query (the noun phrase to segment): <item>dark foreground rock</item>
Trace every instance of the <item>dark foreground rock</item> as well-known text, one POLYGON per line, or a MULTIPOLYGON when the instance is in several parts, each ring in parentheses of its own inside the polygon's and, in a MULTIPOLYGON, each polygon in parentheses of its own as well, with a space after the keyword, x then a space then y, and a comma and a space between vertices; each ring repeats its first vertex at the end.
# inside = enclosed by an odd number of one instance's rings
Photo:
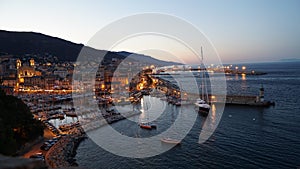
MULTIPOLYGON (((51 169, 45 163, 39 160, 22 158, 20 157, 9 157, 0 155, 0 169, 51 169)), ((83 169, 85 168, 77 167, 64 167, 60 168, 57 169, 83 169)))
POLYGON ((29 159, 22 158, 18 157, 9 157, 0 155, 0 169, 47 169, 48 167, 47 168, 46 164, 39 160, 29 159))

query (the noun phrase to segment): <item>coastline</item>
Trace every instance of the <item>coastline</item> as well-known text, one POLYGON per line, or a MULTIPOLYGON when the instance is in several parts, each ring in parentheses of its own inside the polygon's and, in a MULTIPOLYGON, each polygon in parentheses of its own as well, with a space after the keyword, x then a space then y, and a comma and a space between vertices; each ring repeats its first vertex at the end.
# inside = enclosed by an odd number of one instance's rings
POLYGON ((77 148, 80 142, 86 138, 86 137, 85 133, 81 127, 80 127, 72 129, 71 134, 63 137, 46 153, 45 158, 46 164, 52 168, 66 167, 77 166, 76 161, 75 163, 74 156, 75 158, 77 148))
POLYGON ((70 132, 69 130, 70 135, 64 136, 47 152, 45 156, 45 160, 47 165, 52 168, 69 167, 78 166, 75 159, 73 158, 75 157, 77 152, 76 152, 79 145, 87 136, 86 131, 89 131, 97 129, 102 127, 108 124, 111 124, 130 117, 140 114, 141 112, 132 111, 119 115, 119 116, 107 119, 96 120, 83 125, 83 126, 78 127, 74 127, 70 132))

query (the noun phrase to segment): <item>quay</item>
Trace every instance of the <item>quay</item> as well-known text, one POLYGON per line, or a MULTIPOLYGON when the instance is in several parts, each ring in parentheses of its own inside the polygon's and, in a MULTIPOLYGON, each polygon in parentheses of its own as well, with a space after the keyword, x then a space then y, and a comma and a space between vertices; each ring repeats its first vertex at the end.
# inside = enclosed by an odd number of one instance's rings
MULTIPOLYGON (((188 93, 180 90, 178 86, 171 83, 161 78, 151 76, 152 79, 156 79, 152 81, 157 81, 157 85, 156 88, 160 93, 166 97, 166 101, 169 103, 179 106, 185 104, 194 104, 195 100, 199 98, 202 95, 193 93, 188 93), (184 92, 183 96, 182 94, 184 92)), ((266 107, 275 106, 275 103, 271 101, 266 101, 264 98, 264 88, 262 85, 259 90, 259 94, 257 96, 253 95, 226 95, 226 99, 225 96, 220 96, 216 95, 208 94, 208 98, 207 102, 212 103, 225 103, 225 105, 240 105, 251 106, 266 107)))
POLYGON ((258 97, 260 96, 240 96, 228 95, 230 96, 226 96, 226 100, 225 104, 228 105, 240 105, 251 106, 266 107, 275 106, 275 102, 268 101, 262 100, 264 101, 260 101, 258 97))
POLYGON ((115 122, 129 118, 133 116, 141 114, 141 112, 139 111, 131 111, 124 113, 120 114, 107 118, 101 118, 87 119, 86 123, 84 118, 80 121, 81 127, 85 130, 83 131, 88 132, 99 128, 104 126, 108 124, 111 124, 115 122))
POLYGON ((249 71, 241 71, 229 70, 225 70, 225 75, 264 75, 268 73, 263 72, 249 71))

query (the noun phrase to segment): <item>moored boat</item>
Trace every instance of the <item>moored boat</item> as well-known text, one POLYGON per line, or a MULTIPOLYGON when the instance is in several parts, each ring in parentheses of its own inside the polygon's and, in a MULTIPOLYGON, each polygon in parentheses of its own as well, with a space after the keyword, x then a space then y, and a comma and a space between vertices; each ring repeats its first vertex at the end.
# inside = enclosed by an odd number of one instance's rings
POLYGON ((139 128, 151 130, 152 128, 152 126, 148 124, 140 124, 139 126, 141 127, 139 128))
POLYGON ((179 144, 182 142, 179 140, 168 138, 163 138, 162 137, 161 142, 171 144, 179 144))
MULTIPOLYGON (((203 71, 201 71, 202 78, 201 81, 201 91, 202 97, 197 99, 195 103, 196 107, 197 105, 198 111, 198 112, 205 116, 208 115, 208 114, 210 110, 210 105, 206 102, 209 102, 208 91, 207 93, 206 73, 205 68, 203 68, 203 71)), ((203 53, 202 48, 201 46, 201 52, 202 64, 204 67, 203 61, 203 53)))
POLYGON ((203 100, 199 98, 195 103, 195 104, 198 108, 198 112, 201 113, 208 114, 210 110, 210 105, 208 104, 203 100))

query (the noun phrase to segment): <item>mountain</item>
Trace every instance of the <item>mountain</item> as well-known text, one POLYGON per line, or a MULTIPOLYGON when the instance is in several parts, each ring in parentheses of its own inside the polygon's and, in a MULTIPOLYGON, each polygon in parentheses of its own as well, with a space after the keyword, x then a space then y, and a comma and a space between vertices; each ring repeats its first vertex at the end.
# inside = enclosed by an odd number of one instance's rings
MULTIPOLYGON (((42 56, 46 53, 50 54, 57 57, 61 61, 76 61, 77 57, 84 46, 83 44, 78 44, 59 38, 46 35, 40 33, 30 32, 16 32, 0 30, 0 53, 6 53, 14 55, 37 54, 42 56)), ((179 63, 172 62, 168 62, 156 59, 149 56, 134 53, 126 52, 107 52, 108 57, 113 57, 122 58, 130 56, 130 58, 138 61, 142 61, 153 64, 160 65, 173 65, 179 63)), ((96 50, 100 52, 102 50, 96 50)))
POLYGON ((177 65, 181 63, 167 61, 163 61, 161 60, 155 59, 149 56, 141 54, 132 53, 124 51, 120 51, 122 52, 117 52, 117 54, 122 56, 129 57, 134 60, 143 61, 141 62, 150 63, 156 65, 163 65, 167 66, 172 65, 177 65))
POLYGON ((40 33, 28 32, 12 32, 0 30, 0 51, 15 55, 34 54, 42 54, 49 53, 53 55, 58 57, 62 61, 75 61, 80 51, 84 44, 77 44, 58 38, 45 35, 40 33))

